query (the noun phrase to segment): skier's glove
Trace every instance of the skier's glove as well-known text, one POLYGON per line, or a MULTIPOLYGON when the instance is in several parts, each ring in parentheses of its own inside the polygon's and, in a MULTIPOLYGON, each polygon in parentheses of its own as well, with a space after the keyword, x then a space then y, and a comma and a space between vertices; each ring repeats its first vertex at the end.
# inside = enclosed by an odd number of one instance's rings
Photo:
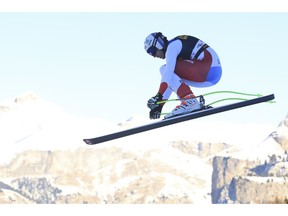
POLYGON ((149 114, 150 119, 159 119, 161 115, 162 107, 164 106, 160 105, 150 111, 149 114))
POLYGON ((162 110, 162 105, 157 104, 157 102, 161 101, 163 97, 160 93, 157 93, 156 96, 153 97, 148 100, 147 104, 148 108, 152 110, 158 107, 161 107, 162 110))

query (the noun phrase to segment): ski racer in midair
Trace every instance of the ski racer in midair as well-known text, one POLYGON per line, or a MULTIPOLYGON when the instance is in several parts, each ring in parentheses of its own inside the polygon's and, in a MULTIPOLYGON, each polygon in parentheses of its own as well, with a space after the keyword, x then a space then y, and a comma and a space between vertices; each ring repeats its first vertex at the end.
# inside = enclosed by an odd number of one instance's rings
POLYGON ((147 106, 151 109, 149 114, 151 119, 156 119, 160 118, 162 109, 165 103, 157 104, 157 102, 168 99, 172 92, 175 92, 181 101, 180 105, 173 109, 171 113, 167 114, 164 118, 168 118, 201 109, 201 105, 193 93, 189 86, 196 87, 207 87, 215 85, 221 79, 222 73, 222 69, 218 55, 214 50, 201 40, 195 37, 187 35, 180 35, 168 41, 166 37, 160 32, 156 32, 147 36, 144 43, 144 47, 147 53, 154 57, 166 59, 166 64, 160 67, 160 72, 162 77, 159 89, 156 95, 148 100, 147 106))

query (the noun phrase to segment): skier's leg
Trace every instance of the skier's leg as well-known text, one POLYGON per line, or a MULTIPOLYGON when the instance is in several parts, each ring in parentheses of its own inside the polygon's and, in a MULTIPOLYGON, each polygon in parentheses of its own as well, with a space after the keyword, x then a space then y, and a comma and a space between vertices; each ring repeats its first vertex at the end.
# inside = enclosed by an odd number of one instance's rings
POLYGON ((190 86, 197 87, 207 87, 212 86, 219 82, 221 78, 222 72, 222 70, 219 58, 215 51, 211 48, 209 47, 204 51, 204 55, 203 59, 199 60, 186 60, 178 61, 176 67, 176 73, 182 78, 183 78, 185 83, 190 86))
POLYGON ((173 91, 176 93, 179 98, 182 98, 188 95, 193 94, 189 86, 182 81, 184 80, 177 75, 178 74, 172 73, 168 78, 166 74, 164 74, 166 66, 164 65, 160 68, 160 72, 162 76, 161 84, 160 85, 159 92, 162 93, 163 97, 163 98, 168 99, 173 91))

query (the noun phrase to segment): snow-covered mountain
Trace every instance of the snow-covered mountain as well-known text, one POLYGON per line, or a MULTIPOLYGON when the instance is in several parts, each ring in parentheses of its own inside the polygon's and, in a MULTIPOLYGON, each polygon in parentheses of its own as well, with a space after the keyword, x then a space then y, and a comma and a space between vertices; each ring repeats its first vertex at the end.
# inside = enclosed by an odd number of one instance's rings
POLYGON ((267 153, 278 151, 280 146, 275 140, 285 142, 286 126, 273 132, 274 127, 263 125, 242 125, 225 122, 212 122, 197 120, 190 121, 115 140, 95 146, 88 146, 81 139, 98 136, 151 122, 152 121, 141 116, 133 116, 118 124, 100 119, 85 119, 76 117, 67 113, 61 108, 42 99, 33 93, 29 92, 12 99, 0 103, 0 192, 0 200, 5 200, 12 196, 17 200, 26 203, 77 203, 81 202, 96 203, 211 203, 210 195, 211 190, 212 160, 215 155, 233 155, 237 157, 267 157, 267 153), (37 190, 32 193, 23 188, 39 187, 39 184, 48 190, 44 195, 37 190), (49 196, 49 200, 44 200, 49 196), (270 134, 269 138, 264 140, 270 134))
MULTIPOLYGON (((14 151, 17 152, 25 150, 32 150, 36 149, 41 150, 69 149, 83 146, 83 138, 93 137, 106 134, 110 132, 121 130, 151 122, 149 119, 141 116, 134 116, 129 118, 125 121, 118 124, 100 119, 84 119, 73 116, 67 113, 61 108, 42 99, 32 92, 28 92, 5 102, 0 102, 0 129, 1 133, 0 140, 1 155, 1 160, 9 159, 9 155, 6 150, 10 149, 10 153, 14 151)), ((239 148, 243 147, 243 143, 247 143, 248 139, 252 143, 257 143, 271 131, 271 127, 258 125, 233 125, 223 122, 211 122, 208 124, 199 120, 187 122, 181 124, 181 130, 178 125, 170 126, 110 142, 109 144, 118 143, 124 143, 128 144, 136 141, 146 144, 139 144, 143 148, 147 147, 149 143, 153 143, 154 147, 158 143, 165 143, 175 140, 200 140, 204 142, 224 142, 239 145, 239 148), (244 138, 246 142, 242 142, 244 138)))
POLYGON ((196 156, 190 156, 167 144, 168 138, 161 138, 157 132, 150 133, 147 139, 147 134, 141 134, 114 141, 97 146, 88 146, 81 140, 85 137, 91 137, 108 133, 141 124, 147 120, 138 116, 129 118, 126 122, 116 124, 97 119, 83 119, 71 116, 62 109, 40 98, 32 93, 26 93, 0 105, 0 128, 1 132, 0 141, 1 160, 0 165, 0 200, 6 203, 6 198, 13 197, 20 202, 29 203, 61 203, 65 202, 72 203, 86 202, 91 203, 164 203, 210 203, 210 198, 202 196, 209 192, 211 167, 203 162, 196 156), (32 194, 22 187, 39 187, 48 189, 44 195, 34 191, 32 194), (64 201, 70 196, 77 201, 64 201), (54 197, 60 189, 62 192, 60 196, 54 197), (203 164, 192 169, 193 164, 199 164, 203 164), (193 183, 201 185, 194 188, 193 183), (11 190, 15 192, 11 196, 11 190), (201 198, 197 197, 201 194, 201 198))
POLYGON ((212 203, 242 203, 246 204, 253 203, 266 204, 275 203, 279 204, 288 203, 288 190, 287 186, 288 168, 288 123, 287 125, 288 114, 273 131, 273 132, 269 134, 265 140, 250 147, 233 152, 227 153, 217 154, 213 159, 212 188, 211 194, 212 198, 212 203))
POLYGON ((120 127, 109 122, 99 119, 86 119, 75 117, 67 113, 60 107, 42 99, 32 92, 28 92, 1 103, 0 104, 0 158, 0 162, 11 160, 11 154, 25 150, 45 150, 72 149, 83 145, 82 139, 85 137, 93 136, 112 130, 116 130, 120 127))

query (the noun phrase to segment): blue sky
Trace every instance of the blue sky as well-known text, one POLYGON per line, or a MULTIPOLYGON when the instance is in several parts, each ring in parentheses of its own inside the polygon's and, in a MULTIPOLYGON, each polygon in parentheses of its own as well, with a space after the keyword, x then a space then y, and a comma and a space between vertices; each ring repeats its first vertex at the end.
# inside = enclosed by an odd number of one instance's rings
MULTIPOLYGON (((220 57, 223 68, 223 78, 216 86, 205 89, 193 89, 194 93, 198 95, 206 92, 222 90, 232 90, 252 93, 275 94, 277 103, 273 104, 262 104, 209 117, 212 121, 218 119, 230 121, 264 123, 277 125, 288 113, 287 80, 288 20, 288 13, 249 13, 215 12, 168 13, 164 12, 158 13, 145 12, 137 13, 114 12, 54 13, 29 13, 0 13, 0 102, 28 91, 33 91, 41 97, 62 107, 67 111, 78 116, 93 118, 102 118, 116 122, 125 120, 133 115, 144 115, 148 117, 148 109, 145 104, 149 98, 157 93, 160 78, 159 67, 164 64, 163 60, 154 58, 145 53, 143 46, 144 39, 151 32, 160 31, 170 39, 180 34, 189 34, 200 38, 216 50, 220 57)), ((173 103, 171 109, 178 104, 173 103)), ((165 111, 170 110, 168 105, 165 111)))

